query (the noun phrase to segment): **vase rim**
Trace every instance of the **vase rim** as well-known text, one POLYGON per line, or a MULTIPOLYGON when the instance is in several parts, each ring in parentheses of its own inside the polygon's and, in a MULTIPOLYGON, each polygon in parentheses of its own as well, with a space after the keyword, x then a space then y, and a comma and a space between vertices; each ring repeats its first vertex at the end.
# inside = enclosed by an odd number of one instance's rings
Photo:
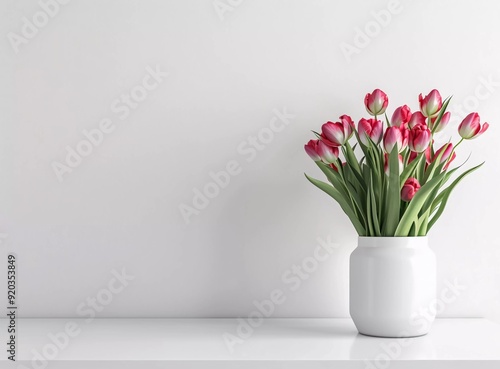
POLYGON ((375 247, 393 247, 400 248, 425 247, 429 244, 427 236, 419 236, 415 237, 359 237, 358 242, 358 247, 366 247, 370 248, 375 247))
POLYGON ((358 236, 358 238, 367 239, 421 239, 428 238, 428 236, 358 236))

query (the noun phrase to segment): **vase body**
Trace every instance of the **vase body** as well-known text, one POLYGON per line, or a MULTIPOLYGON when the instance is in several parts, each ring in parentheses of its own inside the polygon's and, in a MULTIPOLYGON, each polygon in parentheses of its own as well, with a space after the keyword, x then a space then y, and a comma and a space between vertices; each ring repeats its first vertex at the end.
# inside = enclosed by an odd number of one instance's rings
POLYGON ((359 332, 366 335, 385 337, 412 337, 427 334, 435 317, 436 289, 436 262, 435 255, 429 247, 427 237, 359 237, 358 246, 352 253, 350 257, 350 314, 359 332))

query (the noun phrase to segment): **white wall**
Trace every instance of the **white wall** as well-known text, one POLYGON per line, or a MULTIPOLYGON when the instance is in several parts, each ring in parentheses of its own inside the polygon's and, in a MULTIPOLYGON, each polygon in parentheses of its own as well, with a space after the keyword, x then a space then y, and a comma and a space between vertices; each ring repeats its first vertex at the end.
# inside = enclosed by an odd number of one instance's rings
MULTIPOLYGON (((18 253, 19 301, 22 316, 76 316, 89 296, 110 297, 104 288, 123 267, 134 279, 100 312, 99 316, 197 317, 245 316, 255 309, 252 302, 266 299, 274 289, 281 290, 287 300, 274 311, 278 317, 348 317, 348 258, 357 236, 338 206, 306 181, 302 172, 322 176, 303 150, 303 145, 321 124, 347 112, 357 120, 364 115, 363 96, 378 86, 390 95, 390 111, 405 102, 417 109, 417 95, 438 87, 444 95, 454 95, 451 110, 457 112, 465 102, 492 124, 484 138, 460 146, 460 162, 473 150, 469 165, 487 160, 486 166, 461 184, 445 214, 430 235, 437 256, 439 289, 454 281, 466 287, 441 315, 498 317, 500 309, 500 239, 498 235, 499 184, 498 123, 500 116, 500 50, 498 46, 500 2, 496 1, 402 1, 384 26, 374 26, 374 13, 388 8, 388 1, 308 1, 262 0, 244 1, 219 16, 211 0, 183 1, 73 1, 61 6, 54 16, 44 18, 37 1, 11 0, 0 2, 0 81, 0 171, 0 229, 4 259, 9 251, 18 253), (195 189, 201 189, 212 180, 208 173, 222 170, 236 161, 239 165, 227 186, 186 224, 178 207, 192 202, 195 189), (64 162, 68 146, 74 149, 86 138, 81 131, 98 128, 102 121, 115 129, 59 182, 52 165, 64 162), (335 245, 330 256, 293 292, 288 270, 314 255, 318 237, 335 245), (128 113, 120 99, 141 84, 148 66, 170 73, 147 92, 147 97, 128 113), (367 27, 376 34, 347 59, 340 46, 353 43, 357 30, 367 27), (22 37, 23 17, 33 19, 44 26, 14 50, 12 32, 22 37), (250 152, 248 137, 270 133, 264 127, 282 128, 260 151, 250 152), (275 113, 285 111, 293 116, 285 126, 275 113)), ((0 289, 5 292, 4 277, 0 289)))

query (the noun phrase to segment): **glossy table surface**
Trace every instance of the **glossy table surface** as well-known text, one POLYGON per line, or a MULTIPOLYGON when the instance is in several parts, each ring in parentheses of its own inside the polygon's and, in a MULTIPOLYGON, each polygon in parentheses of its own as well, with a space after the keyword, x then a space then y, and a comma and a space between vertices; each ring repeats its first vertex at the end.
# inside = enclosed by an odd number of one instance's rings
MULTIPOLYGON (((483 319, 437 319, 428 335, 409 339, 398 339, 369 337, 358 334, 351 319, 272 319, 252 321, 252 328, 247 321, 232 319, 95 319, 89 322, 82 319, 18 319, 18 335, 16 339, 17 365, 8 361, 4 350, 0 363, 0 367, 13 367, 38 369, 47 368, 175 368, 344 368, 468 368, 500 368, 500 325, 483 319)), ((6 338, 7 322, 4 318, 1 323, 6 338)))

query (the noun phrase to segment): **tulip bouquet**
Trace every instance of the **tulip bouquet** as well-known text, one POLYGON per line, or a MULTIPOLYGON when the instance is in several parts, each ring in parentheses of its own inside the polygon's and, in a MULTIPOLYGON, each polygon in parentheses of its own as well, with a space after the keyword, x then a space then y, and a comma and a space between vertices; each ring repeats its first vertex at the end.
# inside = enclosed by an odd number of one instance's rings
POLYGON ((438 148, 434 147, 434 135, 447 127, 451 115, 446 110, 451 98, 443 100, 438 90, 433 90, 426 96, 419 95, 420 110, 413 113, 407 105, 397 107, 390 120, 385 113, 388 103, 388 96, 382 91, 377 89, 365 96, 365 108, 372 118, 359 120, 357 128, 349 115, 341 115, 338 122, 326 122, 321 128, 321 133, 314 132, 318 139, 308 141, 304 149, 326 176, 328 183, 306 176, 309 181, 337 201, 349 218, 360 236, 395 236, 399 237, 416 236, 425 236, 442 214, 452 191, 464 177, 481 166, 476 166, 462 173, 449 184, 450 179, 460 167, 449 168, 456 156, 455 150, 463 141, 476 138, 488 129, 488 122, 481 125, 478 113, 470 113, 457 128, 462 139, 456 144, 449 142, 438 148), (350 140, 354 136, 358 142, 352 147, 350 140), (362 153, 360 161, 356 156, 356 152, 362 153))

